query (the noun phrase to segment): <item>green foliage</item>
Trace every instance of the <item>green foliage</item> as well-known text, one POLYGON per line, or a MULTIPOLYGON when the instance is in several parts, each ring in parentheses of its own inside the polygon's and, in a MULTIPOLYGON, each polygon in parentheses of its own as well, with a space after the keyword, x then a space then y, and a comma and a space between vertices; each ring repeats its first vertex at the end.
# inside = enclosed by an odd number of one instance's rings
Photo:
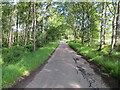
POLYGON ((109 54, 108 52, 110 51, 106 51, 106 48, 100 52, 96 50, 98 50, 98 49, 96 45, 97 44, 93 45, 96 47, 89 47, 86 45, 84 45, 84 46, 79 43, 75 43, 71 41, 68 41, 67 43, 76 50, 80 53, 82 54, 91 61, 95 63, 96 64, 101 66, 101 70, 102 68, 104 70, 112 76, 119 79, 120 81, 120 76, 119 78, 120 74, 120 71, 119 73, 118 69, 120 66, 118 63, 119 63, 120 56, 120 52, 116 52, 110 55, 109 54))
POLYGON ((38 48, 42 46, 42 42, 39 40, 37 41, 36 42, 36 47, 38 48))
MULTIPOLYGON (((109 41, 108 44, 104 45, 103 50, 100 51, 102 52, 97 51, 100 44, 99 40, 100 38, 101 23, 105 20, 104 26, 105 30, 105 41, 109 40, 110 41, 112 28, 112 19, 114 13, 116 18, 117 15, 115 10, 116 6, 113 6, 112 3, 108 3, 109 9, 107 6, 106 10, 107 11, 103 14, 102 14, 103 10, 102 9, 102 3, 80 2, 67 2, 63 3, 59 2, 55 3, 47 2, 41 2, 37 3, 31 2, 17 2, 14 6, 14 2, 3 2, 2 5, 2 19, 1 17, 2 23, 2 44, 3 48, 2 57, 3 61, 0 59, 3 64, 3 87, 5 87, 19 78, 19 76, 23 75, 23 73, 27 71, 28 72, 44 62, 44 61, 50 54, 54 49, 58 43, 50 43, 48 42, 64 39, 70 39, 75 41, 78 43, 69 42, 70 45, 78 51, 98 65, 102 65, 102 69, 106 70, 108 73, 115 77, 118 77, 117 74, 120 75, 117 70, 117 62, 120 58, 120 52, 119 54, 120 49, 120 45, 116 45, 115 49, 113 49, 117 52, 113 52, 111 55, 107 55, 110 50, 110 43, 109 41), (84 46, 80 44, 81 40, 79 39, 84 39, 82 43, 84 44, 85 45, 84 46), (105 15, 105 16, 104 20, 100 19, 102 15, 105 15), (90 41, 91 47, 86 47, 88 46, 90 41), (34 48, 38 51, 33 52, 34 48), (83 42, 88 42, 85 44, 83 42), (41 48, 37 50, 40 46, 41 48), (110 12, 111 13, 106 13, 106 12, 110 12), (110 11, 111 9, 112 13, 110 11), (25 57, 22 56, 25 55, 25 57), (10 47, 12 48, 7 48, 10 47)), ((118 31, 118 36, 120 36, 119 33, 118 31)), ((114 23, 116 26, 118 25, 114 23)))
POLYGON ((120 52, 120 44, 117 44, 115 50, 116 48, 116 51, 120 52))
POLYGON ((44 63, 47 58, 48 58, 58 45, 59 44, 58 40, 57 42, 51 42, 43 47, 41 48, 40 48, 34 52, 29 53, 25 54, 21 59, 20 58, 18 62, 10 64, 3 64, 2 70, 3 69, 2 75, 3 73, 2 78, 2 82, 3 80, 2 84, 3 88, 7 88, 14 84, 15 84, 16 81, 19 80, 22 75, 29 75, 30 71, 34 70, 35 69, 39 66, 44 63))
POLYGON ((2 51, 2 57, 4 62, 7 63, 18 62, 16 61, 20 60, 20 58, 24 55, 25 51, 25 48, 21 47, 14 46, 9 49, 10 48, 3 48, 2 51))
POLYGON ((29 44, 30 45, 23 46, 28 50, 26 51, 32 52, 34 48, 33 44, 29 44))
POLYGON ((8 43, 7 42, 3 42, 2 45, 2 47, 6 47, 7 48, 8 47, 8 43))

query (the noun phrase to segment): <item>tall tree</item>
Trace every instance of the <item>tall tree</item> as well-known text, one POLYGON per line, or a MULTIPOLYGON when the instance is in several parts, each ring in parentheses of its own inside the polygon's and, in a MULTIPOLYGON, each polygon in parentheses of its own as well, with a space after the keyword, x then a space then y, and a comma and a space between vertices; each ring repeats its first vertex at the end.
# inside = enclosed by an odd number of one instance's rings
POLYGON ((119 9, 115 7, 119 6, 117 4, 117 2, 116 2, 112 4, 113 8, 113 14, 112 27, 112 32, 111 41, 111 45, 110 54, 114 51, 115 43, 116 40, 115 40, 117 36, 117 29, 115 33, 115 29, 119 28, 116 26, 118 25, 114 25, 118 23, 116 23, 117 21, 118 16, 117 18, 118 15, 116 15, 120 12, 118 11, 117 13, 117 9, 119 9))
POLYGON ((84 25, 85 17, 84 8, 85 10, 84 5, 84 4, 82 4, 82 28, 81 26, 82 38, 81 36, 82 43, 84 46, 85 36, 85 30, 84 25))
POLYGON ((104 44, 105 40, 104 42, 105 38, 104 40, 105 34, 105 14, 106 2, 102 2, 102 10, 101 21, 101 25, 100 38, 100 45, 99 50, 101 50, 103 48, 104 44))
POLYGON ((34 30, 34 52, 36 49, 36 4, 35 2, 33 8, 34 6, 34 26, 33 24, 34 30))
POLYGON ((116 19, 116 23, 115 36, 115 45, 116 47, 118 36, 118 32, 120 25, 119 26, 120 14, 120 1, 118 3, 117 1, 117 6, 116 10, 117 8, 116 12, 117 10, 116 15, 117 13, 116 19))
POLYGON ((28 37, 28 26, 29 22, 30 12, 31 2, 29 2, 27 7, 25 8, 27 8, 26 11, 27 16, 26 21, 26 25, 25 34, 25 38, 24 43, 25 41, 25 45, 27 45, 28 37))

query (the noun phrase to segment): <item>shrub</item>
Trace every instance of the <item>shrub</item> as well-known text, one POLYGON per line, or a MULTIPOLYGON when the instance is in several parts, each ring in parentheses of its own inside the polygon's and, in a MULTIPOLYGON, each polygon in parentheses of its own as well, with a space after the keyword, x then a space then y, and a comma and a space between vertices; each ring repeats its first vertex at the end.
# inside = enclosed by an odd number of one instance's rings
POLYGON ((6 42, 2 42, 2 47, 8 47, 8 43, 6 42))
POLYGON ((15 42, 11 45, 13 46, 17 46, 18 42, 15 42))
POLYGON ((29 44, 29 45, 24 46, 27 50, 27 51, 31 52, 35 49, 34 48, 33 44, 29 44))
POLYGON ((38 41, 36 41, 36 46, 37 48, 41 47, 42 43, 40 40, 38 41))
POLYGON ((16 62, 19 60, 20 60, 20 59, 23 55, 26 50, 22 47, 18 46, 20 47, 15 46, 13 47, 9 48, 11 49, 7 48, 3 48, 2 51, 2 56, 3 60, 5 63, 16 62))
POLYGON ((76 43, 81 43, 81 40, 77 40, 76 43))
POLYGON ((119 53, 120 51, 120 45, 119 43, 116 47, 116 49, 119 53))

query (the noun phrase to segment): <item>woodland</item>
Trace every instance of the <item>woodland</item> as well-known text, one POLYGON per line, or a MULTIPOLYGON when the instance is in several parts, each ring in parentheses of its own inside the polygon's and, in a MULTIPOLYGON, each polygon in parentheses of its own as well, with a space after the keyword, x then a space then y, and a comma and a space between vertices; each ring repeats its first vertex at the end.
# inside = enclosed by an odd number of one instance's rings
POLYGON ((97 65, 111 76, 119 80, 120 80, 119 64, 120 56, 120 1, 116 2, 2 2, 1 7, 2 5, 2 17, 0 18, 2 22, 2 43, 1 48, 2 54, 0 58, 0 63, 2 66, 2 87, 4 88, 9 87, 15 83, 22 75, 28 75, 30 71, 36 69, 40 65, 44 63, 45 61, 51 54, 63 39, 73 48, 91 61, 97 65))

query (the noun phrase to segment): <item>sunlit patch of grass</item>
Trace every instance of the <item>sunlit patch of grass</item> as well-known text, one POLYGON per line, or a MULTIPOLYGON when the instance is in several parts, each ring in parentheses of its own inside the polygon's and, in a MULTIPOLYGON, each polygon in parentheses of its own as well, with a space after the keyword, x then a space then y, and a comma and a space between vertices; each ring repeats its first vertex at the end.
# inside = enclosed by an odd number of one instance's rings
POLYGON ((2 89, 2 64, 3 62, 1 56, 0 57, 0 89, 2 89))
POLYGON ((8 65, 10 64, 3 64, 3 68, 2 66, 3 71, 2 80, 3 80, 2 84, 3 88, 7 88, 14 84, 17 80, 19 80, 22 75, 29 75, 30 71, 34 70, 35 69, 40 65, 44 63, 45 61, 55 49, 58 45, 60 43, 58 42, 53 42, 49 43, 50 44, 43 46, 45 47, 40 48, 34 52, 29 53, 24 55, 21 60, 20 60, 16 63, 12 64, 8 65))
POLYGON ((0 55, 0 66, 3 62, 2 57, 0 55))
POLYGON ((28 76, 29 76, 30 72, 29 74, 29 71, 24 71, 23 75, 28 76))
POLYGON ((98 45, 99 45, 98 43, 93 46, 95 47, 90 46, 92 47, 88 47, 86 43, 83 47, 83 45, 79 43, 80 44, 76 43, 75 43, 71 41, 69 41, 68 44, 76 50, 82 54, 86 57, 90 59, 90 61, 94 62, 96 64, 101 66, 101 69, 105 70, 107 72, 114 77, 119 79, 120 81, 120 76, 119 78, 120 74, 120 71, 119 73, 118 69, 120 66, 118 63, 119 63, 120 56, 120 52, 114 52, 110 55, 109 56, 109 51, 110 49, 109 44, 106 44, 103 50, 102 48, 102 51, 98 51, 98 45))

